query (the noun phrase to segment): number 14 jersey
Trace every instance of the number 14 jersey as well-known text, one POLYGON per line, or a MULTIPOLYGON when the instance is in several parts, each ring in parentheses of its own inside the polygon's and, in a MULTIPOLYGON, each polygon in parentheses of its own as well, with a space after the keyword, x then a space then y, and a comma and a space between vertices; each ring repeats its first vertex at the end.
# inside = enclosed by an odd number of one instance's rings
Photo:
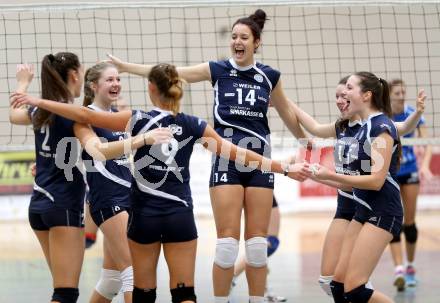
MULTIPOLYGON (((270 67, 257 62, 247 67, 238 66, 233 59, 221 61, 209 61, 212 83, 214 90, 214 126, 216 131, 223 137, 231 137, 233 143, 246 147, 238 143, 245 137, 255 137, 262 141, 262 145, 270 145, 270 131, 268 123, 267 114, 271 92, 276 85, 280 77, 280 72, 270 67), (232 128, 234 133, 225 135, 225 129, 232 128)), ((262 154, 262 149, 253 147, 253 150, 262 154)))

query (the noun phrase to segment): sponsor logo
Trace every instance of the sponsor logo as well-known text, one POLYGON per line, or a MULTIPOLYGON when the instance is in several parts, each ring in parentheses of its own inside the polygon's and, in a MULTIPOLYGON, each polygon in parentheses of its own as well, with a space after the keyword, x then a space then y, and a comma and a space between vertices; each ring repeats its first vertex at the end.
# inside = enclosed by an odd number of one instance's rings
POLYGON ((236 86, 235 86, 235 82, 233 87, 237 87, 249 89, 259 90, 262 88, 258 85, 244 83, 240 83, 236 86))
POLYGON ((263 76, 259 74, 255 74, 254 77, 254 78, 257 82, 262 83, 263 81, 263 76))
POLYGON ((257 117, 262 118, 264 117, 263 113, 240 109, 235 109, 231 108, 230 110, 230 114, 234 115, 238 115, 250 117, 257 117))
POLYGON ((370 217, 368 221, 373 222, 377 222, 378 221, 377 217, 371 217, 371 219, 370 217))
POLYGON ((229 76, 233 77, 237 77, 238 76, 237 71, 238 70, 232 69, 231 68, 229 76))
MULTIPOLYGON (((182 127, 175 124, 170 124, 168 127, 171 131, 173 135, 182 135, 183 133, 182 127)), ((159 127, 162 127, 161 123, 160 125, 159 123, 159 127)))

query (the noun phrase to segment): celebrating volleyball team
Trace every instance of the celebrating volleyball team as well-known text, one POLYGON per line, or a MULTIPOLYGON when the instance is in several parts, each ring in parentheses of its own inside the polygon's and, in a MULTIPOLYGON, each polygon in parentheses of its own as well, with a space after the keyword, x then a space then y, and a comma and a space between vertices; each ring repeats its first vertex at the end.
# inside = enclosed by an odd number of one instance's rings
MULTIPOLYGON (((418 181, 414 153, 401 145, 400 137, 417 129, 423 134, 424 91, 419 92, 415 109, 404 106, 404 82, 396 79, 391 85, 379 75, 362 71, 342 76, 336 87, 336 104, 341 116, 335 123, 320 124, 285 95, 280 71, 255 60, 255 54, 262 43, 262 32, 267 19, 264 10, 258 9, 254 14, 236 20, 232 27, 229 59, 205 62, 194 66, 179 67, 166 63, 144 65, 125 62, 114 56, 85 70, 78 56, 68 51, 45 55, 41 64, 41 98, 25 93, 33 77, 33 66, 18 65, 16 90, 11 94, 10 121, 15 124, 32 125, 35 134, 36 176, 29 211, 29 222, 41 246, 53 280, 52 302, 71 303, 78 301, 78 286, 84 254, 84 201, 87 200, 90 217, 104 235, 104 256, 101 274, 89 302, 110 302, 121 291, 125 302, 150 303, 162 296, 156 292, 158 259, 162 248, 170 274, 169 287, 173 303, 196 302, 195 273, 197 239, 198 237, 192 206, 199 201, 191 196, 189 162, 195 144, 200 144, 213 153, 209 188, 217 235, 212 267, 213 303, 228 303, 239 249, 241 216, 244 211, 245 269, 250 303, 265 302, 267 259, 279 245, 278 232, 268 230, 274 203, 274 174, 278 173, 300 182, 309 178, 338 189, 337 207, 324 244, 319 285, 338 303, 393 302, 372 285, 369 279, 388 244, 392 242, 396 265, 396 287, 403 289, 408 275, 408 286, 415 286, 414 254, 417 232, 415 221, 415 203, 418 191, 418 181), (302 127, 315 137, 336 139, 334 150, 335 169, 302 160, 280 161, 271 159, 270 131, 267 114, 269 103, 275 108, 283 122, 297 139, 306 139, 304 148, 311 148, 313 140, 308 141, 302 127), (213 88, 214 125, 180 111, 184 85, 208 80, 213 88), (153 107, 149 112, 137 109, 118 111, 114 103, 119 99, 121 90, 119 73, 132 73, 148 79, 147 88, 153 107), (400 250, 396 246, 402 229, 405 235, 409 264, 404 268, 400 250), (83 107, 71 104, 79 95, 84 95, 83 107)), ((429 172, 430 153, 427 149, 421 171, 426 176, 429 172)))

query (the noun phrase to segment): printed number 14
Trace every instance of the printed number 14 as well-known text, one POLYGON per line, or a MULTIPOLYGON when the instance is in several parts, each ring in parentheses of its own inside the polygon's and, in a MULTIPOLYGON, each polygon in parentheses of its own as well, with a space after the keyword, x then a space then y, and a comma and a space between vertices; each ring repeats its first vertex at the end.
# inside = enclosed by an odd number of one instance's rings
MULTIPOLYGON (((256 101, 255 96, 255 90, 251 89, 246 96, 244 100, 244 101, 249 102, 252 107, 254 105, 256 101)), ((242 88, 237 88, 238 104, 243 104, 243 93, 242 88)))

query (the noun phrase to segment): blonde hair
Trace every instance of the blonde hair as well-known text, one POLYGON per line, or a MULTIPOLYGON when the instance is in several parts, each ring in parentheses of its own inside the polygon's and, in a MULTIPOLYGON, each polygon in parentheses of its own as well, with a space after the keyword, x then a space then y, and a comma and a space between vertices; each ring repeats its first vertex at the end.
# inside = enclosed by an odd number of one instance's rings
POLYGON ((176 116, 180 111, 180 101, 183 95, 183 90, 182 86, 183 81, 178 74, 175 66, 167 63, 163 63, 161 64, 155 65, 149 73, 148 80, 156 85, 158 89, 160 94, 163 98, 165 103, 170 103, 171 110, 176 116))
POLYGON ((116 68, 113 64, 106 62, 101 62, 91 67, 85 72, 84 81, 84 93, 83 106, 87 106, 93 103, 95 96, 93 89, 91 88, 91 84, 94 83, 96 84, 104 71, 109 68, 116 68))

